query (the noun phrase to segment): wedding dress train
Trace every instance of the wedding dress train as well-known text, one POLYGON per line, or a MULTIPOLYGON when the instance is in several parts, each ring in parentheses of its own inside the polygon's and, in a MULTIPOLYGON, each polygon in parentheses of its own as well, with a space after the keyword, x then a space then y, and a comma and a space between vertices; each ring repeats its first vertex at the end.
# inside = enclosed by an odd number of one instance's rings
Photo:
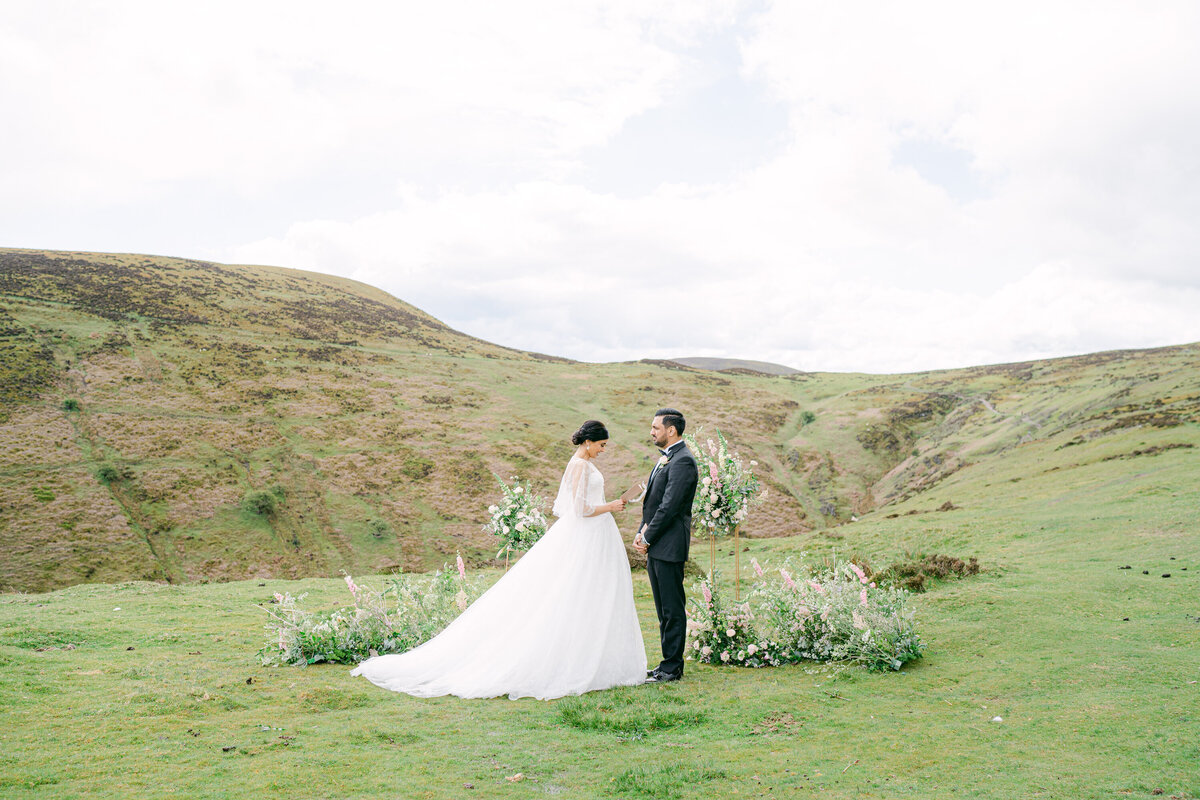
POLYGON ((421 697, 451 694, 466 698, 507 696, 549 699, 617 686, 640 684, 646 677, 646 656, 633 598, 631 577, 624 544, 611 513, 585 517, 604 502, 603 476, 591 462, 575 456, 567 465, 553 509, 558 521, 512 568, 436 637, 407 653, 378 656, 364 661, 350 673, 363 676, 380 687, 421 697))

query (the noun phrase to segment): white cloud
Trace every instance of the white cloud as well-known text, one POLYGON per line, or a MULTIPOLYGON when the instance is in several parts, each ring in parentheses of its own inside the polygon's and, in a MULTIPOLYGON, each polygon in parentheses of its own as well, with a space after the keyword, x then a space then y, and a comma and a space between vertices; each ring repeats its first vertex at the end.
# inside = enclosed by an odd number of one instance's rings
POLYGON ((0 157, 16 191, 0 190, 0 206, 17 225, 64 235, 44 246, 77 246, 79 232, 49 223, 59 205, 109 209, 99 248, 140 250, 137 212, 179 204, 192 193, 227 201, 197 206, 196 228, 213 231, 202 252, 170 250, 180 232, 165 224, 158 252, 317 269, 371 282, 475 335, 513 346, 590 360, 721 354, 779 361, 808 369, 909 370, 1200 340, 1200 228, 1200 82, 1184 79, 1200 73, 1200 11, 1186 1, 1137 7, 1122 3, 913 4, 561 3, 404 5, 218 4, 181 10, 172 4, 25 5, 0 34, 0 101, 26 124, 0 130, 0 157))

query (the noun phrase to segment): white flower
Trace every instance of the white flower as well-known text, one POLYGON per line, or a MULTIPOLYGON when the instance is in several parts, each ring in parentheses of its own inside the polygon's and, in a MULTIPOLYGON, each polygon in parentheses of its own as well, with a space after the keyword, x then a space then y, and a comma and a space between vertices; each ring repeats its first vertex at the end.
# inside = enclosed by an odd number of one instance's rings
POLYGON ((669 457, 665 455, 660 457, 657 463, 657 467, 663 467, 669 463, 669 457))
POLYGON ((524 522, 518 522, 514 528, 519 532, 525 532, 526 527, 524 522))
POLYGON ((717 509, 713 510, 712 515, 715 518, 719 518, 721 515, 721 509, 717 509))
POLYGON ((752 460, 748 463, 752 466, 757 466, 758 464, 758 462, 754 460, 752 460))
POLYGON ((490 505, 488 510, 490 514, 495 515, 499 512, 499 508, 495 505, 490 505))
POLYGON ((703 478, 702 483, 705 486, 709 486, 711 483, 711 478, 707 476, 703 478))
POLYGON ((701 648, 701 655, 705 657, 710 656, 712 652, 712 648, 709 646, 705 646, 701 648))
POLYGON ((697 650, 700 650, 701 646, 699 641, 697 640, 693 642, 693 648, 697 650))
POLYGON ((727 636, 732 637, 735 635, 735 630, 731 628, 726 630, 726 632, 727 636))
POLYGON ((728 651, 723 651, 720 657, 722 662, 728 662, 730 658, 730 655, 728 651))
POLYGON ((520 494, 524 491, 522 487, 518 486, 513 489, 514 494, 520 494))
POLYGON ((754 655, 759 649, 756 645, 752 644, 747 647, 747 651, 750 655, 754 655))

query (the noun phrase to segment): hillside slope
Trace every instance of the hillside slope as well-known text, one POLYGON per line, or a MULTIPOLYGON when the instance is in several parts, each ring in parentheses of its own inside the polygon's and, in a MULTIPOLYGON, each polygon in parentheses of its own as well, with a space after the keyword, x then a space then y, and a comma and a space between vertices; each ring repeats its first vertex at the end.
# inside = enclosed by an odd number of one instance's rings
MULTIPOLYGON (((495 554, 480 527, 494 493, 492 474, 528 476, 549 495, 571 450, 565 439, 584 417, 603 418, 614 436, 603 468, 612 494, 650 471, 647 425, 655 408, 669 404, 684 408, 692 425, 722 429, 747 456, 755 459, 772 495, 747 524, 748 537, 828 536, 857 515, 896 513, 890 509, 954 477, 987 475, 1031 445, 1063 462, 1134 430, 1150 432, 1153 447, 1193 448, 1200 419, 1200 348, 1194 345, 904 376, 719 374, 666 363, 583 364, 499 347, 459 333, 403 302, 354 281, 278 268, 230 266, 139 256, 0 250, 0 588, 43 590, 80 582, 149 579, 175 582, 429 569, 461 552, 477 563, 495 554), (252 492, 269 492, 275 509, 261 515, 242 502, 252 492)), ((619 520, 630 534, 633 514, 619 520)))

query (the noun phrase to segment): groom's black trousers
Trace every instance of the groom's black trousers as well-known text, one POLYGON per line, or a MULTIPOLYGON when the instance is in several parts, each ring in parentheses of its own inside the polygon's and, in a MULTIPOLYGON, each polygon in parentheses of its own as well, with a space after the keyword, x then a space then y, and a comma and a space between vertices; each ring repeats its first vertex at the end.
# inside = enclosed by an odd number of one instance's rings
POLYGON ((667 674, 683 674, 686 631, 685 597, 683 584, 684 576, 684 562, 664 561, 649 557, 647 561, 647 569, 660 625, 660 635, 663 659, 658 669, 667 674))

